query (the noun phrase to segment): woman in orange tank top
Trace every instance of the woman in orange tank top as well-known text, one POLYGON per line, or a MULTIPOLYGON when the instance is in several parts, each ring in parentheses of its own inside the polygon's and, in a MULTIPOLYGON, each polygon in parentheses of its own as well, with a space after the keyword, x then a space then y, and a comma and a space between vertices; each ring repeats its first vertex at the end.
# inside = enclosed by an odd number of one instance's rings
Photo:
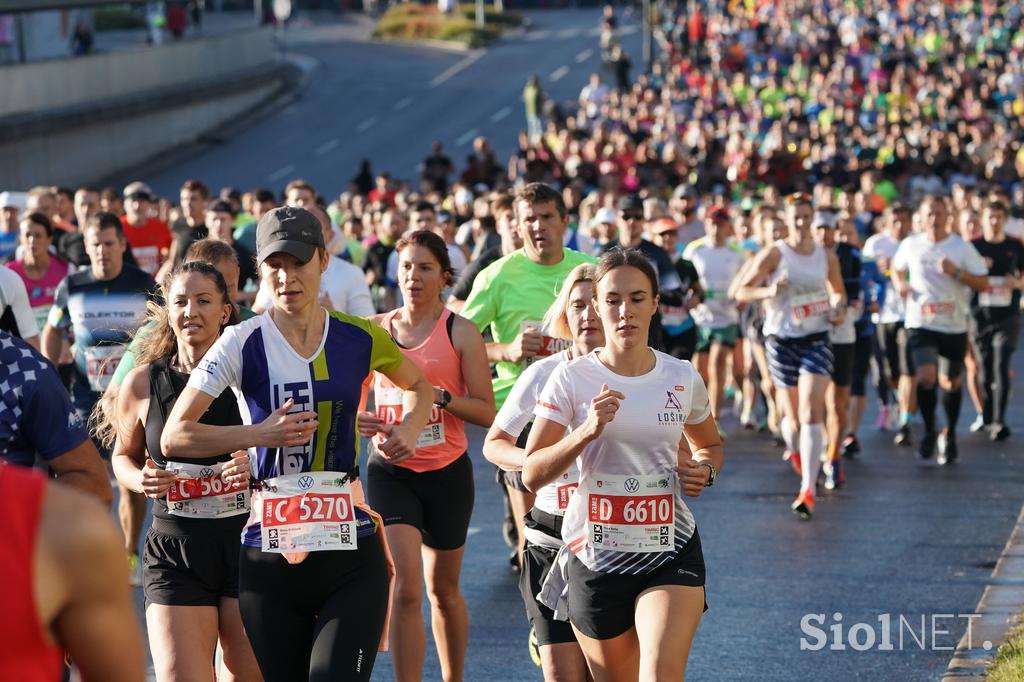
POLYGON ((419 436, 415 456, 394 464, 375 447, 403 417, 402 392, 378 372, 374 379, 375 413, 360 412, 358 424, 361 435, 374 439, 367 467, 367 494, 371 505, 381 514, 397 571, 390 632, 392 662, 397 682, 422 679, 426 632, 421 614, 422 586, 425 579, 431 607, 433 631, 443 680, 462 680, 468 633, 468 612, 459 588, 461 562, 474 499, 472 464, 468 454, 464 422, 489 427, 496 412, 484 340, 474 324, 445 308, 441 292, 450 284, 453 275, 445 242, 431 231, 415 231, 396 245, 398 256, 398 280, 405 306, 372 318, 391 334, 406 356, 421 369, 435 389, 435 403, 429 422, 419 436))

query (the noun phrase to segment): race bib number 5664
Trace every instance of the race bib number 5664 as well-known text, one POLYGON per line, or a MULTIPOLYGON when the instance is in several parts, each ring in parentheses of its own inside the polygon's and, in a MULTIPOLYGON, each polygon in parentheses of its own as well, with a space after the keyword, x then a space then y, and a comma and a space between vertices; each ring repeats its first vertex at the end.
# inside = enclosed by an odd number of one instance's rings
POLYGON ((262 494, 261 534, 263 551, 274 553, 356 549, 356 517, 349 483, 339 472, 310 472, 283 476, 264 481, 262 494))

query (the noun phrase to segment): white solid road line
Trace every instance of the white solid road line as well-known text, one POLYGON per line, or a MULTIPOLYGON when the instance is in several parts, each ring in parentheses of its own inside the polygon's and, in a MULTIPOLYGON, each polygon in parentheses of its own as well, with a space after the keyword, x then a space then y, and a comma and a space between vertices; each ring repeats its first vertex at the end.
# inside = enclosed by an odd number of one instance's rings
POLYGON ((526 39, 532 41, 538 41, 543 40, 549 38, 550 32, 546 30, 539 30, 541 31, 530 32, 525 35, 526 39))
POLYGON ((335 138, 328 141, 316 148, 315 153, 316 156, 323 156, 327 154, 338 146, 341 142, 336 138, 335 138))
POLYGON ((370 129, 376 124, 378 120, 378 116, 372 116, 365 120, 357 126, 356 131, 359 133, 363 133, 370 129))
POLYGON ((394 106, 394 111, 399 111, 410 106, 414 101, 414 97, 408 96, 398 101, 394 106))
POLYGON ((468 131, 461 136, 456 140, 456 145, 460 147, 468 143, 478 135, 478 130, 474 128, 468 131))
POLYGON ((288 164, 267 176, 267 180, 270 182, 276 182, 292 173, 295 169, 292 164, 288 164))
POLYGON ((433 79, 430 83, 430 88, 435 88, 446 82, 453 77, 471 65, 485 53, 481 50, 469 55, 455 64, 433 79))
POLYGON ((554 71, 550 74, 549 79, 552 82, 556 82, 560 80, 566 76, 570 71, 568 66, 563 65, 554 71))
POLYGON ((511 107, 504 107, 498 111, 490 117, 490 120, 493 124, 499 122, 505 118, 508 117, 511 112, 511 107))
POLYGON ((579 64, 584 62, 591 58, 594 53, 592 49, 585 49, 576 55, 575 62, 579 64))
POLYGON ((558 32, 557 37, 561 39, 568 39, 576 37, 580 33, 580 29, 576 28, 572 28, 568 29, 565 29, 558 32))

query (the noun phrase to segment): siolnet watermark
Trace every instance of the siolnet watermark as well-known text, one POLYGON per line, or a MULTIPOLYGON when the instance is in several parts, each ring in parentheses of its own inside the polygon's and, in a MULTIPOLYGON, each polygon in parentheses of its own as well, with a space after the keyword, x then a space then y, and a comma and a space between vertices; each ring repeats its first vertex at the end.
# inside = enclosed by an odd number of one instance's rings
POLYGON ((990 640, 974 642, 972 627, 975 619, 981 618, 981 614, 955 614, 951 613, 911 614, 880 613, 872 621, 855 621, 847 622, 841 612, 828 613, 807 613, 800 620, 801 637, 799 643, 800 651, 904 651, 909 650, 954 651, 960 639, 959 632, 963 631, 968 650, 979 647, 987 651, 994 647, 990 640))

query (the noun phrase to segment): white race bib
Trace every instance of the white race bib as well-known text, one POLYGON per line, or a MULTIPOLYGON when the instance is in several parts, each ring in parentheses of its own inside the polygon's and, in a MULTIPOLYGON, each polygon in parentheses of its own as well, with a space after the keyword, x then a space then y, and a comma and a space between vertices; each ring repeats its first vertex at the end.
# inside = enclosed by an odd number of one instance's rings
MULTIPOLYGON (((403 418, 404 410, 402 402, 403 389, 396 387, 382 387, 375 392, 375 399, 378 418, 390 425, 399 424, 403 418)), ((443 409, 433 404, 430 416, 426 425, 417 438, 416 447, 419 448, 440 445, 446 443, 443 415, 443 409)))
POLYGON ((520 333, 524 332, 531 327, 535 328, 541 335, 541 346, 536 355, 528 358, 523 361, 524 367, 529 366, 533 362, 544 357, 556 354, 571 347, 572 342, 568 340, 544 335, 541 331, 543 322, 526 320, 520 322, 520 333))
POLYGON ((90 389, 95 392, 100 393, 105 391, 125 351, 124 345, 108 345, 104 346, 90 346, 82 347, 82 351, 86 360, 86 371, 90 389))
POLYGON ((1013 288, 1008 285, 1005 277, 988 277, 988 289, 979 293, 979 304, 983 307, 1007 307, 1012 304, 1013 288))
POLYGON ((559 482, 555 484, 557 510, 555 513, 556 516, 564 516, 565 512, 568 507, 569 502, 571 498, 576 491, 579 485, 578 480, 568 483, 563 483, 559 482))
POLYGON ((291 553, 336 550, 353 550, 357 548, 357 524, 350 484, 345 474, 338 472, 308 472, 281 476, 264 481, 260 497, 262 503, 261 518, 262 551, 274 553, 291 553))
POLYGON ((636 553, 655 553, 671 551, 675 548, 674 529, 675 476, 666 475, 628 476, 601 475, 592 485, 586 504, 588 542, 594 549, 636 553))
POLYGON ((828 295, 824 289, 791 297, 791 307, 793 319, 797 326, 801 326, 817 318, 827 317, 830 311, 830 305, 828 295))
POLYGON ((178 475, 172 486, 168 489, 166 499, 169 513, 175 516, 194 518, 223 518, 248 513, 250 498, 248 482, 232 485, 222 480, 221 475, 224 464, 201 465, 179 462, 168 462, 165 470, 178 475))
POLYGON ((938 301, 925 301, 921 303, 921 310, 922 320, 926 323, 930 323, 945 326, 953 324, 957 306, 955 301, 949 300, 942 300, 938 301))

